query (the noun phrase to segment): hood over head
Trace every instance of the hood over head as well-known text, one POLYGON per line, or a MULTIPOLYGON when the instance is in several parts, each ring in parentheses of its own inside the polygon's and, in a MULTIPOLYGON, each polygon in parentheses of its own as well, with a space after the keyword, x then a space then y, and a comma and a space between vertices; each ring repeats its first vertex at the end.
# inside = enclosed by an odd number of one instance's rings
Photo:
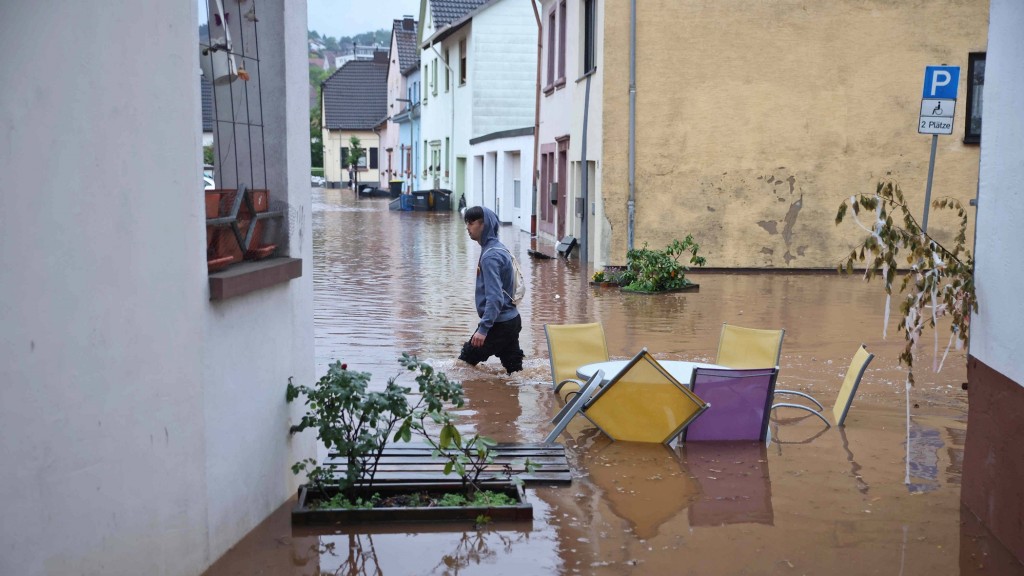
POLYGON ((486 207, 481 207, 483 214, 483 230, 479 242, 482 247, 489 242, 498 238, 498 233, 500 225, 497 215, 493 211, 486 207))

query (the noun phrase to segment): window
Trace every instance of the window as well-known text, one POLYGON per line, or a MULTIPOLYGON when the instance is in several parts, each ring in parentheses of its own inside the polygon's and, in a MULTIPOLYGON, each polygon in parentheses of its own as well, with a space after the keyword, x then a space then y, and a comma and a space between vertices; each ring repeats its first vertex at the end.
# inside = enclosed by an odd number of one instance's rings
POLYGON ((465 85, 467 80, 468 55, 467 50, 467 43, 465 39, 459 41, 460 63, 460 74, 459 85, 465 85))
POLYGON ((546 82, 545 91, 549 91, 553 86, 555 79, 555 54, 557 53, 556 40, 556 14, 554 9, 548 15, 548 19, 547 47, 546 45, 547 59, 546 82))
POLYGON ((379 160, 378 155, 379 157, 378 147, 370 147, 368 151, 369 153, 369 169, 377 169, 379 160))
POLYGON ((563 83, 565 77, 566 31, 566 23, 567 15, 566 0, 561 0, 559 7, 558 25, 559 33, 559 39, 557 59, 558 59, 557 79, 563 83))
POLYGON ((966 103, 967 108, 964 143, 980 143, 981 139, 982 119, 982 111, 984 80, 986 56, 985 52, 969 53, 967 98, 966 103))
POLYGON ((446 47, 444 54, 444 62, 446 66, 445 77, 445 92, 449 92, 450 88, 451 75, 450 68, 450 50, 446 47))
POLYGON ((447 179, 449 172, 449 152, 450 138, 446 136, 445 140, 444 153, 444 174, 447 179))
POLYGON ((426 104, 428 95, 429 73, 429 63, 425 63, 423 70, 423 79, 424 77, 423 86, 423 95, 422 100, 424 104, 426 104))
POLYGON ((593 72, 596 68, 596 4, 597 0, 584 0, 584 34, 583 39, 584 43, 583 50, 583 73, 586 74, 593 72))
POLYGON ((436 96, 438 89, 438 80, 437 76, 438 64, 438 59, 434 57, 431 75, 432 94, 436 96))
POLYGON ((346 169, 348 162, 348 151, 349 151, 348 147, 342 147, 341 150, 340 162, 342 169, 346 169))

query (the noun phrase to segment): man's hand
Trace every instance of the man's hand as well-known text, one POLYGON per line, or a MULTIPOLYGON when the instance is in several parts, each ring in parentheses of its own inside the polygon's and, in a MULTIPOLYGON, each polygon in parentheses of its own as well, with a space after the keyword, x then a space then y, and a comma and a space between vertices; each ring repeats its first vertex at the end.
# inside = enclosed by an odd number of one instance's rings
POLYGON ((482 334, 477 330, 473 335, 470 342, 472 346, 477 347, 483 347, 486 337, 486 336, 482 334))

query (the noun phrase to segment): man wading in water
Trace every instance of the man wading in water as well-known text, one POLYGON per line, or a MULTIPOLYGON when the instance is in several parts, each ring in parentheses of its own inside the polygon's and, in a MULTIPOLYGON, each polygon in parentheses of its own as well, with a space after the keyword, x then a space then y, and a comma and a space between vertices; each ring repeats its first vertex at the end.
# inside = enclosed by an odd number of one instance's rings
POLYGON ((498 218, 494 212, 484 207, 476 206, 465 211, 464 218, 469 236, 481 245, 482 251, 477 265, 475 288, 475 303, 480 320, 470 340, 464 344, 459 359, 473 365, 485 361, 493 355, 498 357, 508 374, 522 370, 523 352, 520 347, 521 318, 511 296, 514 289, 512 255, 498 239, 498 218))

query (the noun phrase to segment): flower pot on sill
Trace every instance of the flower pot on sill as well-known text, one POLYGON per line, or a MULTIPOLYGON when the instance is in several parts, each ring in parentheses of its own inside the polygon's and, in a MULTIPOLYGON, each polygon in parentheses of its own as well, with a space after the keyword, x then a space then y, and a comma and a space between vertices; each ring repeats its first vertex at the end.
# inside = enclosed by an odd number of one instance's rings
MULTIPOLYGON (((484 484, 484 489, 504 493, 515 499, 517 503, 509 506, 461 507, 395 507, 360 509, 311 509, 310 504, 319 499, 328 499, 337 493, 337 489, 327 488, 325 493, 304 484, 299 490, 298 501, 292 513, 292 524, 300 525, 354 524, 388 522, 441 522, 464 521, 472 522, 482 515, 489 517, 492 521, 533 520, 533 508, 520 488, 510 482, 484 484)), ((385 498, 401 494, 410 494, 419 492, 442 493, 462 493, 464 488, 460 483, 419 483, 415 484, 376 484, 371 487, 357 487, 358 497, 368 499, 376 493, 385 498)))

